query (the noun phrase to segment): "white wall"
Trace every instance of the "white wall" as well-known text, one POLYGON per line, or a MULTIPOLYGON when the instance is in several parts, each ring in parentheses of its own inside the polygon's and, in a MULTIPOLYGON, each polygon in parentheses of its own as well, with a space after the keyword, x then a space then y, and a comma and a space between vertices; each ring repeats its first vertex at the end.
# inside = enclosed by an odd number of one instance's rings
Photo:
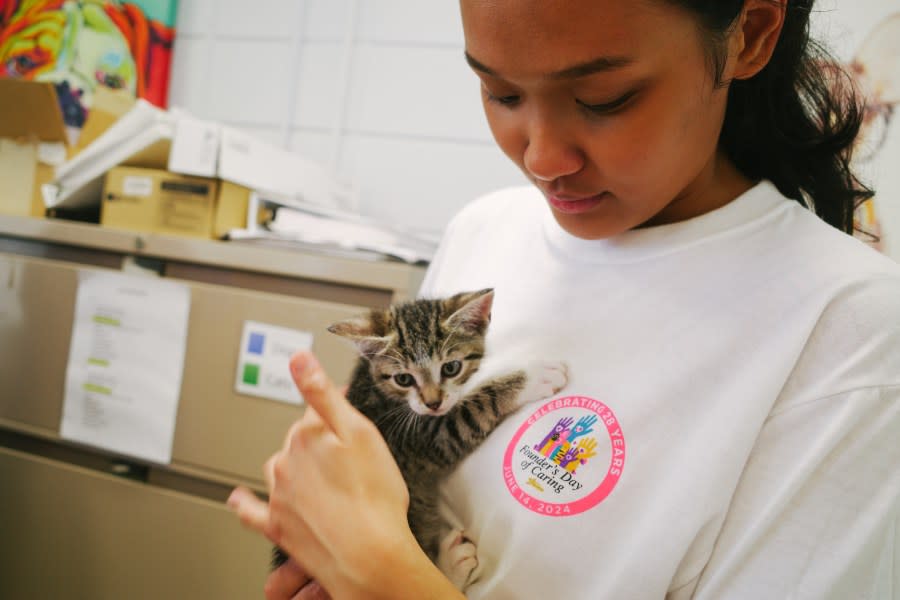
MULTIPOLYGON (((525 181, 514 166, 495 148, 481 111, 477 81, 462 59, 462 34, 457 0, 233 0, 180 0, 170 99, 173 105, 182 106, 199 115, 232 124, 334 168, 340 176, 360 186, 360 211, 404 225, 440 230, 452 214, 468 200, 493 188, 525 181)), ((839 57, 849 60, 863 35, 881 18, 900 9, 895 0, 820 0, 814 18, 815 30, 831 39, 839 57)), ((877 201, 885 229, 885 244, 891 256, 900 257, 900 117, 894 119, 891 140, 873 163, 866 165, 865 174, 878 189, 877 201)))
MULTIPOLYGON (((889 16, 900 13, 900 3, 896 0, 818 0, 813 18, 813 35, 823 40, 838 58, 845 62, 851 61, 866 35, 880 22, 889 16)), ((883 238, 884 252, 900 261, 900 167, 900 106, 897 106, 892 120, 885 145, 872 160, 859 166, 859 174, 876 189, 875 203, 883 228, 883 238)), ((895 73, 900 77, 900 64, 896 64, 895 73)))
POLYGON ((525 179, 494 145, 481 110, 477 80, 465 64, 458 6, 454 0, 236 0, 180 0, 169 104, 183 107, 198 115, 223 121, 334 168, 339 176, 360 186, 360 211, 404 225, 440 231, 452 214, 475 196, 501 186, 522 183, 525 179))

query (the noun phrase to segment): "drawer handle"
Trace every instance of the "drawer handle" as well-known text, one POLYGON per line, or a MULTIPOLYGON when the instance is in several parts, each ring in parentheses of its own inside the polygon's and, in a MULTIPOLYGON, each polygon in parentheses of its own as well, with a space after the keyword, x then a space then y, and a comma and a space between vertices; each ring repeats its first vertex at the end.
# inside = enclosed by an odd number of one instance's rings
POLYGON ((109 467, 109 471, 112 475, 126 479, 143 482, 146 482, 149 469, 147 466, 135 464, 123 461, 112 461, 109 467))

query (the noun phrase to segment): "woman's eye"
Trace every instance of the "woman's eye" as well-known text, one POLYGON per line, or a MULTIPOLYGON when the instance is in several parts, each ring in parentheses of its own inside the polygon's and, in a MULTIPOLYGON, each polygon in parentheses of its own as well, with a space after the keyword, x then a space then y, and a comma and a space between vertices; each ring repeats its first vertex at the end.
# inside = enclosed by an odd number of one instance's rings
POLYGON ((457 360, 453 360, 443 364, 441 369, 441 373, 443 377, 453 377, 459 374, 462 366, 461 362, 457 360))
POLYGON ((485 88, 483 88, 486 98, 491 102, 499 104, 505 106, 511 106, 516 104, 519 100, 519 95, 497 95, 493 94, 485 88))
POLYGON ((402 387, 410 387, 416 382, 410 373, 400 373, 393 376, 396 384, 402 387))
POLYGON ((579 100, 575 100, 579 105, 592 113, 599 114, 608 114, 613 113, 628 103, 628 101, 636 95, 637 91, 633 91, 627 93, 620 97, 610 102, 595 104, 590 104, 579 100))
POLYGON ((507 106, 517 104, 519 97, 515 95, 511 95, 509 96, 501 96, 499 97, 491 96, 492 101, 496 102, 502 105, 506 105, 507 106))

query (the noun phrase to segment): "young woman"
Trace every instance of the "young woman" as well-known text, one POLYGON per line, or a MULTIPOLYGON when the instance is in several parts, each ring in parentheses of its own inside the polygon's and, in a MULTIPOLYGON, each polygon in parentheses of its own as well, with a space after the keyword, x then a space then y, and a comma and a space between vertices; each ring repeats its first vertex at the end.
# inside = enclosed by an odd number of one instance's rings
MULTIPOLYGON (((488 352, 562 360, 569 365, 570 383, 555 399, 513 413, 457 471, 446 485, 447 508, 477 546, 479 563, 469 598, 886 598, 894 588, 900 470, 900 268, 850 237, 854 204, 870 195, 848 170, 849 150, 860 122, 851 94, 806 39, 812 0, 596 0, 561 4, 538 0, 461 0, 467 60, 480 78, 488 122, 498 143, 534 186, 500 191, 470 204, 451 224, 421 293, 429 297, 488 287, 496 290, 488 352), (568 460, 558 455, 554 427, 566 432, 568 460)), ((231 501, 244 522, 266 534, 295 558, 269 578, 268 598, 315 597, 326 589, 335 598, 461 598, 418 548, 405 521, 407 499, 402 480, 375 428, 345 402, 311 356, 303 354, 292 362, 297 383, 311 406, 266 469, 271 491, 269 506, 238 489, 231 501)))

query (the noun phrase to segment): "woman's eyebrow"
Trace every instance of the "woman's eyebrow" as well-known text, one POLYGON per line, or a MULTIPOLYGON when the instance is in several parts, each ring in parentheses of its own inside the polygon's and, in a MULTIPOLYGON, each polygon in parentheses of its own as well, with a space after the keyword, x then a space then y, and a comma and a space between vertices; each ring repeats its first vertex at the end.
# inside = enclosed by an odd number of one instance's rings
MULTIPOLYGON (((550 79, 575 79, 598 73, 618 69, 632 64, 634 60, 630 57, 618 56, 604 56, 550 73, 546 77, 550 79)), ((500 77, 497 72, 479 61, 465 51, 465 59, 471 68, 491 76, 500 77)))

